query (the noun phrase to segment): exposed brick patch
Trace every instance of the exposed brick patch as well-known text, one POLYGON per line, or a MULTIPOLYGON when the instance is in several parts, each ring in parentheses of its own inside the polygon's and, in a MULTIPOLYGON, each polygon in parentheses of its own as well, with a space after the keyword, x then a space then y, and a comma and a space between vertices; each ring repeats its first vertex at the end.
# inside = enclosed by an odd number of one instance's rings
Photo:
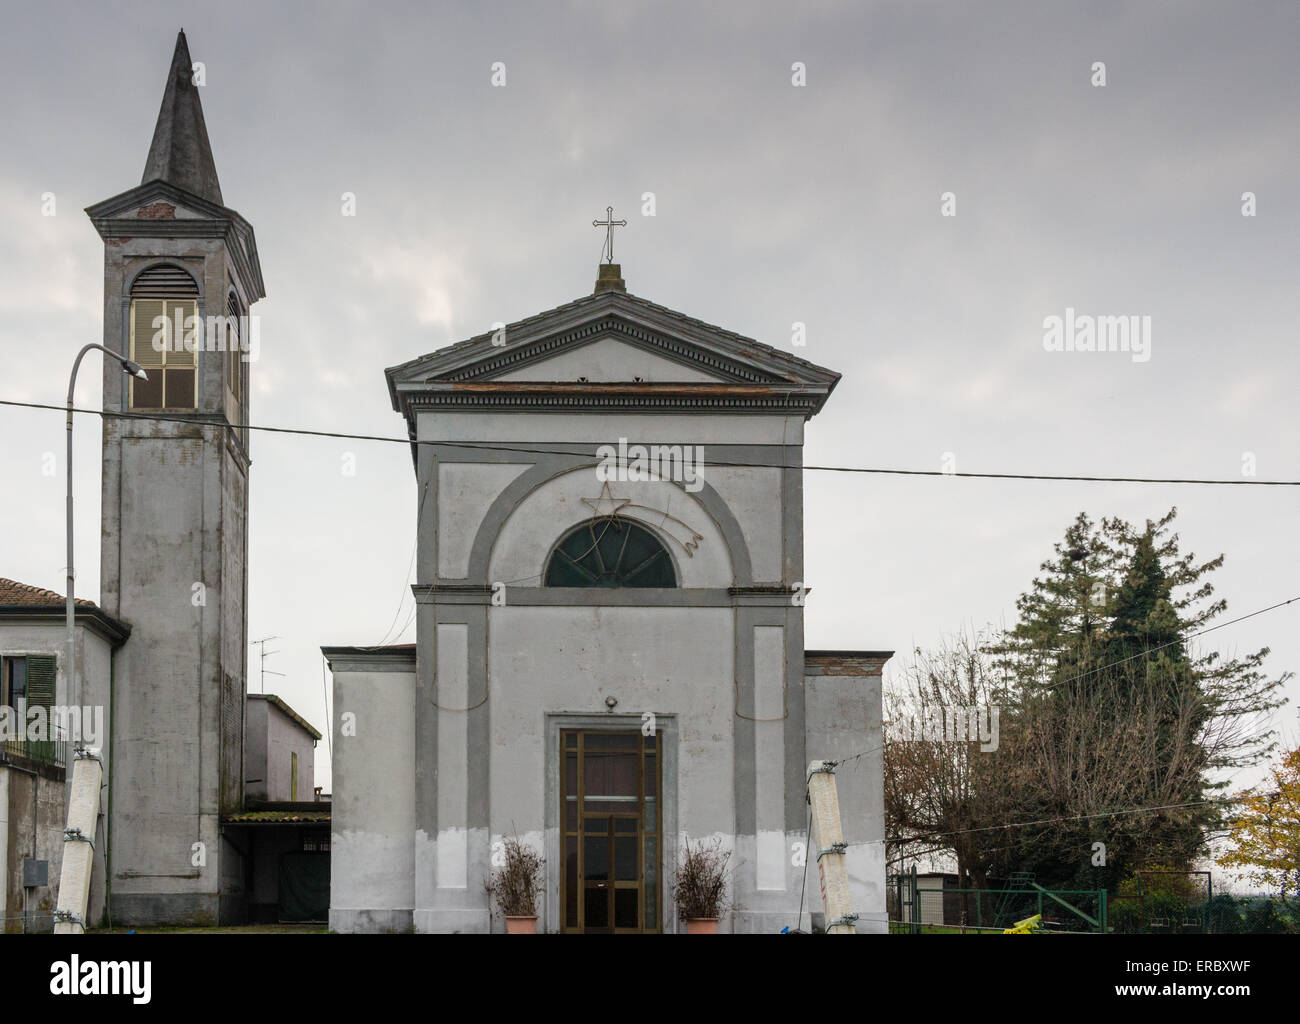
POLYGON ((175 206, 164 202, 158 202, 143 206, 138 210, 136 216, 140 219, 175 219, 175 206))

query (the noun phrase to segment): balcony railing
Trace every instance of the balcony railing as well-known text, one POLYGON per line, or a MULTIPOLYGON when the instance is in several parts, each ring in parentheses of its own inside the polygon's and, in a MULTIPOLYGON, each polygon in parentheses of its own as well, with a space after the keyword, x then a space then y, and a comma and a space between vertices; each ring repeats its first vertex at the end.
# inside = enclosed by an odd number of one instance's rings
POLYGON ((19 766, 46 766, 65 771, 71 745, 66 741, 49 741, 7 740, 0 743, 0 763, 12 763, 19 766))

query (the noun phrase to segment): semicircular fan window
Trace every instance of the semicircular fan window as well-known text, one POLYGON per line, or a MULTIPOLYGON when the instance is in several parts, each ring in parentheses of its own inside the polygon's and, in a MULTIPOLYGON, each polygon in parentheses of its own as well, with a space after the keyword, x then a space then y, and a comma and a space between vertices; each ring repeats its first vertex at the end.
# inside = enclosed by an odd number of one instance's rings
POLYGON ((649 531, 625 518, 615 515, 594 518, 573 530, 562 540, 551 555, 545 574, 545 585, 549 587, 600 587, 673 588, 678 585, 672 560, 663 544, 649 531))

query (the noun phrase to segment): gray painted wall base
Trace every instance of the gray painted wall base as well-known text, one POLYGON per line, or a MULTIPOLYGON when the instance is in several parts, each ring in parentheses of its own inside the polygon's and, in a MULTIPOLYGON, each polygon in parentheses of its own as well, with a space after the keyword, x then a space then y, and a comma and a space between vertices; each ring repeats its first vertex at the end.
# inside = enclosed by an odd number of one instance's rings
POLYGON ((221 923, 222 910, 220 897, 216 894, 124 894, 114 893, 111 900, 111 916, 113 926, 214 925, 221 923))
POLYGON ((340 910, 330 909, 328 925, 330 931, 342 934, 364 933, 369 934, 380 933, 409 933, 413 931, 412 914, 411 910, 376 909, 340 910))
POLYGON ((472 909, 438 909, 434 910, 418 910, 414 912, 415 931, 422 934, 486 934, 492 931, 490 916, 488 910, 472 909))

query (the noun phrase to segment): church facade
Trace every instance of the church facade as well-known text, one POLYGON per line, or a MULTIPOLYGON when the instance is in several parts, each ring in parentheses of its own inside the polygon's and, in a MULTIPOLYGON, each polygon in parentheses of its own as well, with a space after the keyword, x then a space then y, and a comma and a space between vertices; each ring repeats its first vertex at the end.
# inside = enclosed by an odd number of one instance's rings
POLYGON ((408 431, 417 486, 417 640, 413 646, 324 648, 334 679, 331 928, 337 931, 487 932, 505 930, 483 887, 507 837, 516 836, 545 859, 539 930, 551 932, 673 932, 680 929, 670 884, 686 843, 718 841, 729 853, 731 911, 722 930, 766 933, 799 926, 799 905, 820 913, 815 851, 809 855, 805 777, 809 760, 861 756, 840 779, 839 796, 858 931, 885 931, 880 674, 889 652, 804 650, 803 431, 840 379, 834 372, 627 293, 618 265, 606 263, 589 296, 387 370, 389 394, 408 431))

